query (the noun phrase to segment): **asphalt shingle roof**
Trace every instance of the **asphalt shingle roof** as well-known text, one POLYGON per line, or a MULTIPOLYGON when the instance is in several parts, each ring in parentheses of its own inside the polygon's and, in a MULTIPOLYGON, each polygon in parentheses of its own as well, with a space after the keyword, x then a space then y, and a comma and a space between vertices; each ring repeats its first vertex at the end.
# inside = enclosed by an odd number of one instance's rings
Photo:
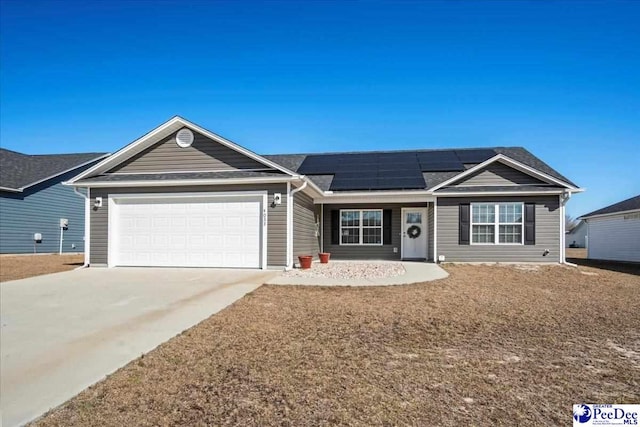
POLYGON ((640 209, 640 195, 633 197, 600 209, 589 213, 580 217, 583 218, 597 215, 610 214, 627 211, 640 209))
POLYGON ((0 187, 8 188, 18 190, 77 167, 81 165, 100 158, 107 153, 82 153, 62 154, 40 155, 30 155, 0 148, 0 187))
MULTIPOLYGON (((555 178, 577 187, 577 185, 537 157, 523 147, 487 147, 483 148, 463 149, 436 149, 414 150, 388 151, 375 151, 380 154, 397 153, 420 153, 452 151, 477 150, 491 150, 497 154, 502 154, 527 166, 534 168, 555 178)), ((340 159, 340 156, 345 156, 356 154, 374 153, 363 151, 361 152, 349 152, 309 153, 266 155, 264 157, 277 163, 297 173, 304 160, 309 156, 331 156, 337 163, 340 159)), ((461 172, 442 171, 440 172, 424 172, 422 173, 427 189, 446 181, 459 174, 461 172)), ((331 183, 330 175, 324 174, 320 175, 306 174, 309 179, 324 190, 329 190, 331 183)), ((474 164, 465 164, 465 167, 472 167, 474 164)))
MULTIPOLYGON (((294 172, 300 173, 301 166, 309 156, 330 158, 330 164, 348 161, 350 155, 375 153, 393 159, 408 155, 425 156, 419 153, 434 153, 433 157, 437 158, 454 151, 466 158, 466 153, 486 152, 485 157, 481 159, 476 156, 475 160, 480 161, 487 158, 491 153, 502 154, 524 164, 570 184, 575 184, 528 151, 521 147, 493 147, 491 148, 454 149, 436 149, 389 151, 310 153, 264 155, 262 156, 294 172)), ((175 174, 177 173, 162 173, 129 175, 125 174, 119 175, 106 174, 84 179, 81 182, 109 182, 159 180, 230 178, 274 176, 272 172, 230 171, 224 172, 175 174)), ((462 172, 450 171, 428 171, 422 172, 421 177, 424 181, 425 189, 431 188, 456 176, 462 172)), ((97 156, 97 153, 43 156, 29 156, 5 150, 6 158, 15 157, 11 161, 14 172, 17 164, 26 164, 25 158, 31 159, 41 157, 50 163, 56 158, 72 158, 76 156, 97 156)), ((322 190, 329 191, 335 181, 335 174, 329 170, 329 173, 305 174, 308 178, 322 190)), ((16 182, 11 172, 3 174, 3 185, 8 186, 5 182, 16 182)), ((464 163, 464 168, 473 167, 476 163, 464 163)), ((349 191, 348 187, 339 191, 349 191)))

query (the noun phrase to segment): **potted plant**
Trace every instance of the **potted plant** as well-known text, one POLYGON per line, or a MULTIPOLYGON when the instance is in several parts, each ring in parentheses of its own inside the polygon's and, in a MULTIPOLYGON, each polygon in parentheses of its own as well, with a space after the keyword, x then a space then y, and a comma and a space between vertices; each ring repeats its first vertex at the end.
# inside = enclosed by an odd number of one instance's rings
POLYGON ((320 262, 324 264, 327 264, 329 261, 330 257, 330 253, 323 252, 325 253, 319 253, 320 262))
POLYGON ((301 270, 302 269, 307 269, 311 268, 311 266, 313 258, 311 255, 304 255, 302 256, 298 256, 301 270))

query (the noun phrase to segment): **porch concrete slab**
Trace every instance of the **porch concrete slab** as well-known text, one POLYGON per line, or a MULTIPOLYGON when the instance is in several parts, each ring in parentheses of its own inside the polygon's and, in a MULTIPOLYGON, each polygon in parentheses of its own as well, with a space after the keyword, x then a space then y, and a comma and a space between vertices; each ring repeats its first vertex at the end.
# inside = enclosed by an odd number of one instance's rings
MULTIPOLYGON (((339 286, 385 286, 402 285, 432 281, 447 278, 449 275, 446 271, 436 264, 424 262, 401 262, 405 269, 405 273, 398 276, 370 279, 361 278, 345 279, 341 279, 317 277, 300 277, 288 276, 284 273, 267 281, 266 284, 275 285, 339 286)), ((336 261, 339 262, 349 262, 347 261, 336 261)))
POLYGON ((7 427, 22 425, 65 401, 124 365, 238 300, 278 273, 271 271, 248 270, 151 268, 90 268, 1 283, 1 314, 0 425, 7 427))

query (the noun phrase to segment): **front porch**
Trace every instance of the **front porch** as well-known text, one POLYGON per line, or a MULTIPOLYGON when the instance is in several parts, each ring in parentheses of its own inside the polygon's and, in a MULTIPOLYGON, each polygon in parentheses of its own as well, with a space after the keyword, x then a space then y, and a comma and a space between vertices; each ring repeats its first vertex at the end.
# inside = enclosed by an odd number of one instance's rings
POLYGON ((333 260, 341 260, 434 261, 434 240, 435 233, 434 202, 367 203, 365 202, 324 204, 320 205, 320 247, 322 252, 330 252, 333 260))

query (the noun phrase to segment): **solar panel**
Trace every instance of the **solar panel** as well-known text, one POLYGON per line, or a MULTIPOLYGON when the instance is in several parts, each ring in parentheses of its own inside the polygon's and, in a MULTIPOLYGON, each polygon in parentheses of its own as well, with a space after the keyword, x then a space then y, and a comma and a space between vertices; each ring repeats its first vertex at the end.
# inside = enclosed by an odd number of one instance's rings
POLYGON ((425 187, 424 181, 420 182, 418 180, 408 179, 403 180, 388 181, 368 181, 348 180, 335 182, 333 181, 330 188, 333 191, 365 190, 412 189, 424 189, 425 187))
POLYGON ((464 167, 462 163, 458 158, 454 150, 440 150, 436 151, 417 152, 420 170, 424 172, 449 171, 463 171, 464 167))
POLYGON ((360 171, 356 171, 353 170, 349 171, 341 171, 336 174, 335 178, 344 179, 373 179, 377 178, 377 171, 365 171, 367 172, 360 171))
POLYGON ((380 178, 392 179, 395 178, 414 178, 422 176, 420 169, 411 170, 413 169, 398 169, 396 170, 384 170, 378 171, 377 177, 380 178))
POLYGON ((417 155, 419 162, 425 162, 432 163, 452 161, 460 161, 456 155, 454 150, 439 150, 437 151, 432 151, 418 152, 417 155))
POLYGON ((368 189, 372 190, 389 189, 416 189, 425 188, 426 184, 421 173, 418 169, 409 170, 405 169, 371 172, 353 171, 336 173, 332 181, 330 190, 363 190, 368 189))
POLYGON ((459 161, 451 162, 446 162, 435 162, 431 163, 427 162, 423 163, 422 161, 420 164, 420 170, 424 172, 452 171, 463 171, 464 169, 463 163, 459 161))
POLYGON ((307 156, 303 162, 298 169, 298 173, 309 174, 334 174, 338 160, 336 156, 307 156))
POLYGON ((350 162, 355 164, 370 163, 374 164, 378 162, 378 153, 362 153, 360 154, 347 154, 342 156, 343 159, 350 162))
POLYGON ((421 175, 419 177, 407 178, 380 179, 377 185, 376 189, 422 189, 426 187, 424 180, 421 175))
POLYGON ((455 152, 457 156, 462 163, 481 163, 496 155, 496 151, 489 149, 470 149, 468 150, 456 150, 455 152))
POLYGON ((413 162, 406 162, 398 163, 392 162, 380 164, 378 167, 378 171, 400 171, 407 170, 417 172, 421 171, 419 165, 416 160, 413 162))
POLYGON ((370 172, 375 173, 379 169, 379 165, 374 163, 353 164, 346 162, 339 166, 337 172, 351 172, 355 171, 362 172, 370 172))
POLYGON ((376 189, 377 187, 377 178, 341 178, 337 174, 332 181, 330 188, 332 190, 353 190, 376 189))
POLYGON ((378 158, 380 163, 392 162, 396 163, 401 162, 415 162, 417 159, 415 152, 398 152, 394 153, 380 153, 378 158))
POLYGON ((334 175, 331 186, 331 190, 398 189, 418 189, 426 186, 421 172, 433 172, 464 171, 464 163, 480 163, 496 155, 492 149, 471 149, 469 150, 443 150, 408 152, 332 154, 307 156, 298 169, 298 173, 312 175, 334 175))

